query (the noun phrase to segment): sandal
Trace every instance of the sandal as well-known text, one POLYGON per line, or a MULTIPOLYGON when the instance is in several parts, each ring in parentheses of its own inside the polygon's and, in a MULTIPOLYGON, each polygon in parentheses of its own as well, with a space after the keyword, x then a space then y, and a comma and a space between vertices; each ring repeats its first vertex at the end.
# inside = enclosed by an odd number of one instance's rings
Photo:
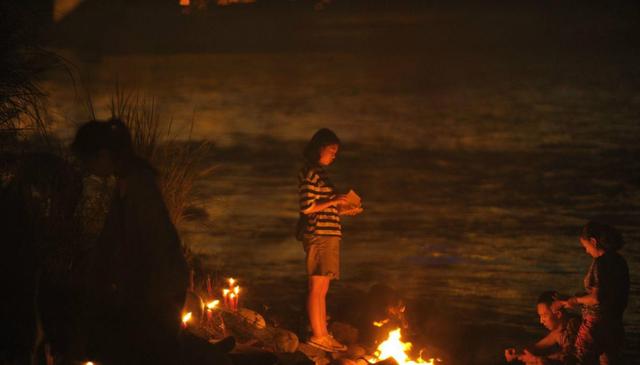
POLYGON ((335 352, 339 351, 333 346, 333 342, 330 336, 323 336, 325 337, 314 338, 316 337, 311 337, 307 342, 309 345, 324 351, 327 352, 335 352))
POLYGON ((346 351, 348 347, 335 339, 333 336, 329 335, 328 337, 329 337, 332 346, 336 352, 341 352, 346 351))

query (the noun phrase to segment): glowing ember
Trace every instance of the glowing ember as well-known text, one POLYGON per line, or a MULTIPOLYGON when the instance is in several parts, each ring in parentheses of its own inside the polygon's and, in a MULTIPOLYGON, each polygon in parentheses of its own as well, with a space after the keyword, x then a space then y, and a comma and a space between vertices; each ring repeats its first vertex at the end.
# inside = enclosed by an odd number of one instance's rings
POLYGON ((375 321, 374 320, 373 325, 377 327, 381 327, 385 325, 385 324, 390 320, 386 319, 382 321, 375 321))
POLYGON ((188 322, 189 322, 192 317, 192 313, 191 312, 187 312, 182 318, 182 322, 185 327, 187 323, 188 322))
POLYGON ((220 301, 218 300, 214 300, 210 302, 205 306, 210 310, 214 310, 213 309, 219 306, 220 301))
POLYGON ((413 345, 409 342, 401 342, 401 331, 399 327, 389 333, 388 338, 378 346, 373 359, 369 360, 370 363, 374 363, 385 360, 392 357, 399 365, 412 365, 419 364, 434 365, 437 360, 435 359, 430 359, 426 361, 421 357, 416 360, 410 360, 408 355, 406 352, 410 350, 413 345))

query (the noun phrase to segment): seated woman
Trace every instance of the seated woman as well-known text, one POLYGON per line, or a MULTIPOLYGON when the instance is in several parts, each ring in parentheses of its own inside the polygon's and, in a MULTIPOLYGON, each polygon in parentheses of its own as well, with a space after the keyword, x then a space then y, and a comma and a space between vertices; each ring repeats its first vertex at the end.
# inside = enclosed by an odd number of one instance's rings
POLYGON ((622 360, 622 348, 624 335, 623 320, 623 313, 627 306, 629 290, 629 275, 628 266, 625 259, 617 252, 624 244, 621 234, 612 227, 606 224, 591 221, 585 225, 579 239, 586 252, 594 259, 584 279, 585 295, 573 297, 567 300, 556 301, 553 305, 554 309, 575 307, 582 306, 583 319, 579 329, 575 345, 576 351, 575 362, 579 364, 620 364, 622 360))
POLYGON ((175 364, 179 362, 178 335, 180 324, 180 312, 183 305, 188 284, 188 270, 178 235, 171 221, 157 183, 155 171, 149 164, 134 154, 129 131, 121 121, 113 120, 108 122, 90 121, 80 127, 72 144, 72 150, 89 173, 98 176, 115 175, 117 180, 114 197, 96 245, 91 274, 87 279, 90 300, 87 306, 87 318, 85 322, 89 327, 87 358, 118 364, 175 364))

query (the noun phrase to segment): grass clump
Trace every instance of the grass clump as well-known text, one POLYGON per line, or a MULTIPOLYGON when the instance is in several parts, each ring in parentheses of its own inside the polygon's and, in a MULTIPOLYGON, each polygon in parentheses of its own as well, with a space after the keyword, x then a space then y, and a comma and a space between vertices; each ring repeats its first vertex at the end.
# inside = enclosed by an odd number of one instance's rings
POLYGON ((136 93, 126 93, 118 89, 111 99, 111 111, 112 117, 122 120, 130 130, 134 149, 137 154, 151 163, 159 171, 159 186, 172 221, 179 228, 186 217, 186 209, 191 202, 191 195, 195 181, 199 178, 210 173, 213 169, 203 167, 203 161, 210 150, 210 145, 204 141, 193 141, 191 137, 194 125, 193 118, 190 122, 188 138, 184 140, 179 139, 180 135, 173 130, 173 120, 169 119, 164 126, 156 100, 136 93))

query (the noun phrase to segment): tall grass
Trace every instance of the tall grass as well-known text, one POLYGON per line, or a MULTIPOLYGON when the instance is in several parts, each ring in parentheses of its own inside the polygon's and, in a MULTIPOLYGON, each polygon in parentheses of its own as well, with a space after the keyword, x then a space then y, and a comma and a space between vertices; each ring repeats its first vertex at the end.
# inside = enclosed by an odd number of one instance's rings
POLYGON ((155 99, 136 93, 126 93, 118 88, 111 99, 111 113, 113 117, 122 120, 128 127, 131 133, 135 152, 150 162, 159 172, 159 186, 174 225, 180 227, 185 217, 185 209, 191 201, 191 195, 194 183, 197 179, 212 172, 212 168, 203 167, 203 160, 211 148, 207 142, 197 142, 190 139, 195 120, 191 119, 189 134, 186 140, 180 140, 180 135, 172 129, 174 120, 168 119, 165 125, 155 99))
POLYGON ((32 25, 23 20, 24 11, 19 4, 8 2, 0 2, 0 137, 4 137, 3 143, 6 147, 6 138, 16 136, 24 131, 33 136, 42 137, 45 142, 50 142, 48 130, 48 122, 46 102, 47 98, 39 83, 40 77, 45 73, 54 69, 66 69, 70 75, 68 62, 58 55, 41 47, 37 32, 32 29, 32 25))

